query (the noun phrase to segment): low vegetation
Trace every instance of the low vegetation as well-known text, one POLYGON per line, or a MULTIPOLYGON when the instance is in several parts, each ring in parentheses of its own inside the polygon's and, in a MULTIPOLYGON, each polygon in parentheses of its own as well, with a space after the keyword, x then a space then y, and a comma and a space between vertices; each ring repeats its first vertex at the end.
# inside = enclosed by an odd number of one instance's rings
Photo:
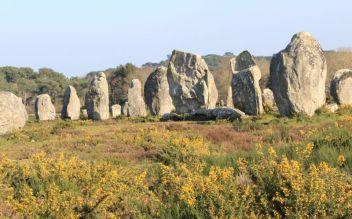
POLYGON ((158 118, 150 117, 139 119, 120 118, 103 122, 81 121, 65 121, 61 120, 39 123, 31 120, 22 131, 0 137, 0 217, 53 217, 66 218, 85 217, 190 218, 282 217, 293 218, 330 217, 341 218, 352 216, 352 139, 352 109, 343 108, 335 114, 320 112, 313 117, 282 118, 274 114, 246 119, 242 121, 180 122, 158 122, 158 118))

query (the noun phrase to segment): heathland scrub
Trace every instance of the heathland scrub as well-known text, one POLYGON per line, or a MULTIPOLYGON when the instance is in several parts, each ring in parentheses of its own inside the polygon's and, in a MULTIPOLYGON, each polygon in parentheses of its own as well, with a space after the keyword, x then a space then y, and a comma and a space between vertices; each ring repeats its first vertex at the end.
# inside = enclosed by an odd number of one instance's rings
POLYGON ((305 117, 283 118, 276 115, 268 115, 246 119, 242 121, 180 122, 161 122, 155 117, 129 119, 125 118, 96 122, 88 120, 35 122, 32 118, 23 130, 0 137, 0 216, 61 217, 138 217, 161 218, 170 217, 179 218, 183 217, 210 218, 235 217, 329 217, 343 217, 352 215, 352 180, 351 176, 352 164, 352 117, 350 108, 343 108, 335 114, 320 112, 312 118, 305 117))

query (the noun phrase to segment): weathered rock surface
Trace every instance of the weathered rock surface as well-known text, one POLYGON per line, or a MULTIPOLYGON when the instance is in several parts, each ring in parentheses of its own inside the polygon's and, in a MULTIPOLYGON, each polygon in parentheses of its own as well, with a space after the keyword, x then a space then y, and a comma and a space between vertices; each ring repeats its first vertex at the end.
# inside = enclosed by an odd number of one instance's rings
POLYGON ((138 117, 138 116, 142 117, 147 116, 145 103, 142 96, 142 89, 141 82, 137 79, 133 79, 128 90, 128 115, 131 117, 138 117))
POLYGON ((63 107, 61 113, 61 117, 65 119, 78 120, 80 117, 80 112, 81 104, 75 88, 73 86, 69 86, 66 90, 64 95, 63 102, 63 107))
POLYGON ((51 97, 47 94, 41 94, 36 97, 35 104, 35 113, 36 119, 40 121, 55 120, 56 116, 56 113, 54 105, 52 104, 51 97))
POLYGON ((88 115, 89 118, 95 120, 105 120, 109 118, 109 102, 108 85, 105 74, 103 72, 99 72, 101 73, 96 74, 90 85, 89 89, 86 95, 86 104, 88 115))
POLYGON ((218 97, 218 93, 212 73, 209 70, 207 65, 201 56, 174 50, 169 61, 167 76, 169 84, 169 90, 173 104, 177 113, 187 113, 197 109, 203 108, 210 109, 215 108, 218 97))
POLYGON ((207 109, 201 109, 195 110, 192 112, 181 115, 174 113, 168 113, 163 115, 161 119, 163 121, 171 121, 193 120, 200 121, 226 119, 234 120, 238 120, 246 118, 247 116, 245 113, 237 109, 232 108, 222 107, 223 108, 207 109))
POLYGON ((12 93, 3 91, 0 91, 0 135, 2 135, 21 128, 25 126, 27 119, 28 121, 28 117, 24 104, 22 103, 22 99, 18 97, 12 93))
POLYGON ((113 105, 111 106, 111 110, 112 118, 116 118, 120 116, 121 116, 121 114, 122 110, 120 105, 118 104, 113 105))
POLYGON ((336 72, 333 77, 330 88, 331 96, 334 98, 335 102, 341 105, 351 105, 352 103, 352 70, 347 69, 343 69, 336 72))
POLYGON ((223 107, 225 108, 206 109, 202 109, 196 110, 191 113, 190 114, 190 118, 193 120, 209 120, 228 119, 234 120, 238 119, 242 119, 246 117, 247 117, 245 113, 238 109, 233 108, 229 108, 223 107))
POLYGON ((263 112, 262 97, 261 90, 259 85, 259 81, 261 78, 261 72, 258 66, 257 66, 253 57, 248 51, 244 51, 236 58, 235 69, 231 83, 233 103, 234 107, 239 109, 249 115, 259 115, 263 112))
POLYGON ((270 71, 270 77, 269 81, 270 87, 274 94, 277 106, 281 115, 290 116, 297 114, 305 114, 309 116, 313 116, 316 110, 324 105, 326 100, 325 91, 325 84, 327 72, 327 63, 320 45, 309 33, 301 32, 294 35, 287 47, 279 53, 274 55, 271 62, 270 71))
POLYGON ((323 107, 328 111, 332 113, 335 113, 339 108, 338 104, 334 103, 330 103, 332 104, 328 104, 323 107))
POLYGON ((273 93, 270 89, 266 88, 265 88, 262 93, 263 105, 264 109, 268 111, 276 111, 278 110, 276 105, 275 100, 273 93))
POLYGON ((175 113, 165 113, 167 114, 162 115, 161 121, 181 121, 185 119, 184 117, 175 113))
POLYGON ((145 102, 149 110, 152 115, 163 115, 166 113, 170 113, 174 108, 171 97, 169 93, 169 84, 167 78, 167 68, 163 67, 158 67, 154 72, 149 75, 145 84, 144 89, 145 102))
POLYGON ((83 119, 88 119, 88 114, 87 109, 83 109, 82 108, 81 113, 83 119))

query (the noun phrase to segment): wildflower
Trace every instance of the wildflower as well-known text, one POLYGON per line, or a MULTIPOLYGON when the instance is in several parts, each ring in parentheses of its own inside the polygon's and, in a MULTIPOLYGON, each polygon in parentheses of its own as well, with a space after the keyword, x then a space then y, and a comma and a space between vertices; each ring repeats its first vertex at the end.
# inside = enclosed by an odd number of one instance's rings
POLYGON ((339 155, 338 157, 338 161, 337 162, 340 167, 341 167, 345 164, 346 160, 346 159, 343 155, 339 155))

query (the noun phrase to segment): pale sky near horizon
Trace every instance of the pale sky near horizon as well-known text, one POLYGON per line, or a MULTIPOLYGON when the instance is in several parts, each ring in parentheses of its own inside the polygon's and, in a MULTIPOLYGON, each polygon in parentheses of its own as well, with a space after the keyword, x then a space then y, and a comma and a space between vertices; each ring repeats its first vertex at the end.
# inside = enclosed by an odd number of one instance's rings
POLYGON ((222 54, 229 51, 237 54, 243 50, 248 50, 255 55, 272 55, 285 47, 294 33, 301 31, 308 31, 319 40, 324 50, 335 49, 341 47, 352 47, 352 18, 351 14, 352 0, 297 0, 293 1, 283 0, 248 0, 244 1, 228 0, 179 0, 175 1, 159 0, 54 0, 0 0, 0 66, 32 67, 36 70, 42 67, 48 67, 63 73, 68 76, 77 76, 96 70, 102 70, 129 62, 139 65, 148 62, 157 62, 166 59, 166 55, 171 53, 174 48, 203 55, 210 54, 222 54))

